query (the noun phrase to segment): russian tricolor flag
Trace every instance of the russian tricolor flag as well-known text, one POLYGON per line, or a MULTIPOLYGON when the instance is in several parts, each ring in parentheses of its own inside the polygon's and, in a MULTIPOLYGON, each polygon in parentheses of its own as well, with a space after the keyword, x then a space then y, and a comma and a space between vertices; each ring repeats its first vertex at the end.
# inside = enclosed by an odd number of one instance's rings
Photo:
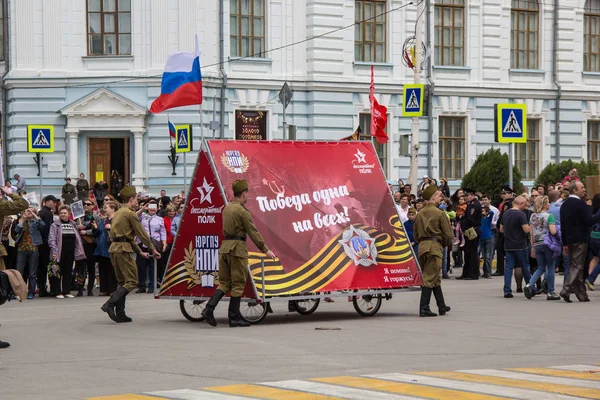
POLYGON ((202 80, 200 64, 200 53, 197 36, 196 38, 196 49, 195 53, 178 52, 168 56, 162 79, 160 96, 154 100, 149 111, 152 113, 159 113, 171 108, 198 104, 202 104, 202 80))
POLYGON ((172 138, 176 138, 176 129, 173 123, 170 120, 168 121, 169 133, 172 138))

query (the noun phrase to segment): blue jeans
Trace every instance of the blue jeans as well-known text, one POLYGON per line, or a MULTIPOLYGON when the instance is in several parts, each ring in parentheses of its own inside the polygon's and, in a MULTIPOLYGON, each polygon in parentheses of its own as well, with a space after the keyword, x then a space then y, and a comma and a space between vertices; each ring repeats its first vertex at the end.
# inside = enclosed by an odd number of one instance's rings
POLYGON ((548 284, 548 294, 554 293, 555 289, 555 271, 556 259, 553 255, 551 250, 545 245, 539 245, 534 247, 538 267, 529 281, 529 284, 535 293, 536 289, 535 282, 545 273, 546 280, 548 284))
POLYGON ((568 255, 563 252, 563 269, 564 279, 566 280, 567 275, 568 277, 568 273, 570 266, 570 261, 568 255))
POLYGON ((600 276, 600 263, 598 263, 594 269, 590 274, 586 280, 591 283, 593 284, 596 280, 598 276, 599 274, 600 276))
POLYGON ((492 260, 493 256, 494 246, 493 238, 488 239, 484 239, 480 241, 480 245, 484 261, 484 265, 483 269, 485 275, 492 275, 492 260))
POLYGON ((504 276, 504 294, 512 294, 511 283, 513 274, 513 270, 516 263, 522 268, 525 281, 528 282, 531 280, 531 276, 529 262, 529 255, 526 249, 524 250, 519 250, 515 251, 509 250, 505 251, 506 257, 504 276))
POLYGON ((23 277, 28 283, 28 295, 34 295, 35 293, 37 282, 37 272, 39 255, 39 251, 18 251, 17 256, 17 268, 23 277))
POLYGON ((154 275, 154 258, 145 259, 139 255, 136 258, 136 262, 138 270, 138 288, 146 288, 146 281, 148 281, 147 289, 155 290, 154 275))

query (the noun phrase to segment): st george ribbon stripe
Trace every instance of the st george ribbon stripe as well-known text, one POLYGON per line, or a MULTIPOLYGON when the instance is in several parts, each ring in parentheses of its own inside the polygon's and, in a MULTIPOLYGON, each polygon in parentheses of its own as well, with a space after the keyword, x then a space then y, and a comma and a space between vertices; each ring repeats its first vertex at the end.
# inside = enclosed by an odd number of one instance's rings
MULTIPOLYGON (((317 292, 330 283, 351 266, 351 262, 338 242, 342 236, 340 232, 322 249, 310 260, 301 266, 290 272, 286 271, 278 261, 276 265, 268 263, 268 270, 265 269, 265 285, 264 292, 266 296, 270 296, 317 292)), ((389 265, 403 264, 412 258, 412 253, 408 241, 397 216, 392 216, 389 221, 392 228, 395 233, 395 237, 387 233, 371 227, 355 224, 356 228, 366 231, 371 237, 375 238, 378 252, 377 261, 389 265)), ((249 253, 249 266, 251 270, 251 275, 260 296, 263 292, 261 262, 262 253, 249 253)))
MULTIPOLYGON (((499 386, 483 383, 477 383, 460 381, 456 381, 431 377, 397 373, 368 375, 367 377, 386 380, 438 387, 443 388, 494 395, 499 396, 504 396, 509 398, 528 399, 542 398, 541 393, 535 390, 499 386)), ((561 400, 581 400, 581 398, 567 395, 559 395, 554 397, 561 400)))
POLYGON ((384 393, 367 390, 351 388, 321 383, 309 381, 290 380, 284 381, 261 383, 262 385, 317 394, 333 396, 339 396, 346 399, 361 400, 417 400, 421 398, 416 397, 384 393))

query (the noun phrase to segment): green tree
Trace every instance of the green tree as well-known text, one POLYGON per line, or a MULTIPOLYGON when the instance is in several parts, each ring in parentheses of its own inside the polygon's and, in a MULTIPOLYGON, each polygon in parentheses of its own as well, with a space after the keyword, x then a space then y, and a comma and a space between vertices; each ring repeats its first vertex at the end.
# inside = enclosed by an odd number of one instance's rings
POLYGON ((585 178, 588 176, 594 176, 600 174, 597 165, 591 162, 575 162, 569 159, 558 164, 553 163, 548 165, 541 171, 535 183, 544 185, 555 184, 562 181, 569 173, 574 168, 576 168, 580 180, 585 183, 585 178))
MULTIPOLYGON (((492 148, 486 152, 479 155, 468 173, 462 178, 462 186, 484 193, 488 194, 493 202, 496 203, 500 201, 500 196, 503 186, 507 185, 509 181, 509 164, 508 155, 496 148, 492 148)), ((521 181, 521 174, 517 167, 513 167, 513 188, 517 193, 521 193, 523 188, 521 181)))

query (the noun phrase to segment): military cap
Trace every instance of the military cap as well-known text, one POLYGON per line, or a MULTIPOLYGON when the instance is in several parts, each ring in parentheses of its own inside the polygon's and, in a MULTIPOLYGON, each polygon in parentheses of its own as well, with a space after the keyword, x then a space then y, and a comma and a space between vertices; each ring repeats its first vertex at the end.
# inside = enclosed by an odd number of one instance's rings
POLYGON ((237 180, 233 182, 232 187, 234 193, 238 194, 248 190, 248 182, 245 180, 237 180))
POLYGON ((416 214, 417 212, 416 208, 413 207, 409 208, 407 215, 408 214, 416 214))
POLYGON ((467 195, 473 195, 475 194, 475 190, 474 190, 470 188, 463 188, 463 192, 467 195))
POLYGON ((126 201, 137 194, 136 190, 134 187, 130 186, 126 186, 120 191, 119 196, 120 197, 122 201, 126 201))
POLYGON ((433 196, 438 190, 438 188, 434 185, 430 185, 423 191, 422 196, 422 198, 427 201, 431 199, 433 196))

